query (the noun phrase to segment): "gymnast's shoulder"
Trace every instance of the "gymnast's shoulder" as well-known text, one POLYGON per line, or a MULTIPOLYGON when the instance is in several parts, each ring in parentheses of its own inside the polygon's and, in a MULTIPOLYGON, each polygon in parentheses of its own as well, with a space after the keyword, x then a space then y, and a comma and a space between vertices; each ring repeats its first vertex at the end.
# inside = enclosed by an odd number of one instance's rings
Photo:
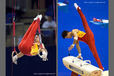
POLYGON ((80 31, 78 29, 74 29, 73 28, 72 33, 80 31))

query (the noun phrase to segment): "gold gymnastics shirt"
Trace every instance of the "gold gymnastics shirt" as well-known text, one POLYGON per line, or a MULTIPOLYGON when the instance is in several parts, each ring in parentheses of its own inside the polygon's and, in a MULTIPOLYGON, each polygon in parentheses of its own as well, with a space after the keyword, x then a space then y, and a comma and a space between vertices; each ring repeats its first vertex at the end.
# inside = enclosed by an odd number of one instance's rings
POLYGON ((86 33, 82 31, 78 31, 80 32, 77 32, 78 37, 81 38, 86 34, 86 33))
POLYGON ((35 44, 31 47, 31 52, 29 53, 33 56, 38 55, 39 51, 38 44, 37 43, 33 43, 35 44))

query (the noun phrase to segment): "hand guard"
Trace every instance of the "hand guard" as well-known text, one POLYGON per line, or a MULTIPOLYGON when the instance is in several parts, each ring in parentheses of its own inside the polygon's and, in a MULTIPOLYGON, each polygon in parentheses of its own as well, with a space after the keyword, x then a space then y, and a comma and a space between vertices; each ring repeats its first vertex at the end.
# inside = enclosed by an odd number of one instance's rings
POLYGON ((42 49, 43 51, 42 50, 42 55, 38 54, 40 58, 42 58, 43 61, 47 61, 49 59, 47 57, 48 53, 46 49, 42 49))

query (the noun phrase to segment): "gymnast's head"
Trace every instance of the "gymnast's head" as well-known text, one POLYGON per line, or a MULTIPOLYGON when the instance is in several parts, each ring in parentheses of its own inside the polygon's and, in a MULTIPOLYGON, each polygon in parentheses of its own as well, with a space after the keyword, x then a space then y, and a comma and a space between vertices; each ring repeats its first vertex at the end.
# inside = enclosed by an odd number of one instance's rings
POLYGON ((72 32, 71 32, 64 30, 62 33, 62 37, 65 38, 72 38, 72 32))
POLYGON ((37 35, 35 35, 34 42, 39 42, 39 36, 37 35))

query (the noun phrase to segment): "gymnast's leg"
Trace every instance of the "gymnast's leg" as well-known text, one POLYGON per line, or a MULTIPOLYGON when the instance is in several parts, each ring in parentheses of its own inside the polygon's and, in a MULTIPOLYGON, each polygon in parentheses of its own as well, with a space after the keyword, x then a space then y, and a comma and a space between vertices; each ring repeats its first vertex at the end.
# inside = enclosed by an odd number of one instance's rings
POLYGON ((28 35, 26 39, 21 43, 22 44, 18 46, 20 51, 24 54, 25 54, 25 55, 30 53, 31 49, 31 47, 33 44, 35 35, 38 28, 39 25, 40 27, 40 20, 39 18, 37 22, 36 20, 33 26, 32 24, 31 30, 30 30, 28 35))
MULTIPOLYGON (((40 21, 42 17, 42 15, 38 15, 38 16, 36 16, 36 18, 34 18, 34 20, 28 29, 27 32, 25 34, 20 43, 19 46, 21 46, 22 43, 23 43, 24 40, 28 39, 30 37, 30 35, 33 35, 29 33, 33 31, 30 30, 35 27, 33 27, 36 24, 38 27, 40 23, 40 21), (39 19, 38 18, 39 18, 39 19), (38 23, 37 22, 38 22, 38 23), (37 24, 36 23, 37 23, 37 24), (38 24, 38 25, 37 24, 38 24)), ((37 29, 36 29, 37 30, 37 29)), ((35 33, 36 33, 36 32, 35 33)))
POLYGON ((23 38, 21 42, 18 47, 20 51, 20 53, 19 53, 12 58, 13 61, 16 65, 17 63, 17 59, 20 58, 25 55, 29 53, 27 52, 30 52, 32 44, 33 44, 35 35, 37 30, 38 26, 40 26, 40 21, 42 16, 40 14, 40 18, 38 18, 37 22, 36 20, 34 21, 33 22, 30 26, 23 38))
MULTIPOLYGON (((21 41, 19 45, 18 44, 18 49, 21 50, 22 46, 28 35, 31 29, 35 22, 34 20, 31 25, 29 27, 27 31, 21 41)), ((12 54, 13 58, 12 56, 12 60, 16 65, 17 63, 17 59, 23 57, 25 55, 20 51, 17 55, 13 56, 12 54)))
POLYGON ((96 61, 100 69, 101 67, 102 71, 104 69, 101 62, 99 57, 97 51, 95 44, 95 42, 90 42, 88 45, 96 61))
POLYGON ((80 17, 81 17, 84 28, 89 39, 88 42, 88 44, 92 53, 93 53, 93 55, 96 60, 99 67, 100 68, 103 70, 103 67, 97 52, 95 44, 94 35, 89 27, 86 19, 79 6, 75 3, 74 4, 74 5, 80 15, 80 17))
POLYGON ((20 45, 22 41, 23 42, 27 37, 32 27, 35 23, 35 21, 33 21, 31 25, 30 25, 28 29, 24 35, 20 43, 20 45))
POLYGON ((90 33, 90 36, 92 32, 90 28, 84 15, 82 12, 80 7, 75 3, 74 4, 74 5, 78 12, 81 18, 85 31, 88 36, 90 33))
POLYGON ((18 50, 19 48, 20 52, 16 55, 12 57, 12 61, 16 64, 17 64, 17 59, 23 57, 25 55, 21 52, 23 47, 23 45, 25 42, 33 26, 35 22, 34 20, 33 22, 28 29, 21 41, 19 45, 18 46, 18 50))

